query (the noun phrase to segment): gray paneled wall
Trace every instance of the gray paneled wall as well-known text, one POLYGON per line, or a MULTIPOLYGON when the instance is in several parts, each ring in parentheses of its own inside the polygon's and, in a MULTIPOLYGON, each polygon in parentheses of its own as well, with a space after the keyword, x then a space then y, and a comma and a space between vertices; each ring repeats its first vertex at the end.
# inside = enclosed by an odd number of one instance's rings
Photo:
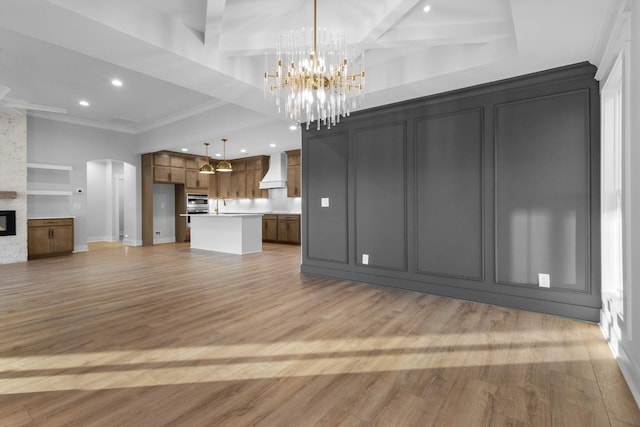
POLYGON ((354 136, 354 159, 355 191, 353 196, 355 213, 355 248, 357 256, 355 260, 357 264, 364 265, 363 255, 369 256, 367 265, 403 271, 407 270, 406 178, 406 121, 365 128, 357 129, 354 136))
POLYGON ((588 263, 589 152, 588 148, 589 90, 575 91, 498 105, 496 109, 496 207, 496 243, 497 281, 502 283, 537 286, 538 273, 549 274, 553 288, 586 292, 589 284, 588 263))
POLYGON ((599 96, 594 67, 586 63, 356 113, 331 130, 303 132, 303 249, 302 272, 368 282, 597 321, 600 307, 599 228, 599 96), (550 288, 539 287, 539 273, 550 275, 550 288), (329 206, 322 207, 322 199, 328 199, 329 206))
POLYGON ((421 273, 482 280, 483 276, 483 197, 482 174, 483 109, 473 109, 416 119, 415 145, 417 220, 417 271, 421 273))
POLYGON ((312 187, 307 189, 307 200, 313 200, 313 207, 307 205, 306 214, 307 223, 313 224, 313 228, 307 228, 306 235, 306 243, 303 249, 306 255, 305 259, 321 260, 339 263, 348 263, 347 214, 347 196, 348 192, 347 167, 347 151, 348 139, 346 133, 322 135, 312 138, 313 142, 306 153, 315 159, 312 164, 307 165, 305 177, 315 183, 312 187), (328 206, 322 206, 322 199, 326 199, 328 206))

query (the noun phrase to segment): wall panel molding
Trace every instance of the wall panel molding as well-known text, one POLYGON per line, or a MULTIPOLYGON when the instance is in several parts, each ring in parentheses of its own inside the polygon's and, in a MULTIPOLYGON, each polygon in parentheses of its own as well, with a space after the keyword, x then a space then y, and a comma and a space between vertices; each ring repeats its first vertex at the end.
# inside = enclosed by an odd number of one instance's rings
POLYGON ((596 321, 600 312, 599 183, 600 138, 599 125, 599 89, 594 66, 583 63, 508 80, 357 112, 334 128, 302 132, 304 226, 302 272, 359 281, 596 321), (391 164, 403 170, 388 173, 389 182, 381 181, 382 159, 397 154, 390 140, 400 140, 399 123, 403 123, 405 163, 392 156, 391 164), (320 193, 334 200, 344 200, 331 215, 319 207, 320 193), (537 286, 537 273, 551 274, 551 289, 537 286), (373 252, 369 264, 362 263, 362 254, 373 252), (386 248, 384 236, 392 236, 386 248))
POLYGON ((354 183, 355 189, 353 194, 355 219, 354 225, 355 235, 355 264, 384 269, 403 271, 407 270, 408 247, 406 197, 407 176, 406 169, 407 164, 406 147, 406 121, 395 121, 355 129, 353 133, 354 155, 354 183), (368 264, 364 264, 363 255, 368 255, 368 264))
POLYGON ((416 223, 417 244, 416 253, 416 273, 480 281, 484 279, 483 255, 484 241, 483 130, 484 117, 482 107, 421 117, 415 120, 415 139, 416 223))
POLYGON ((497 104, 495 108, 494 158, 495 206, 494 213, 496 283, 504 285, 538 287, 537 273, 551 274, 551 289, 582 293, 589 292, 590 282, 588 273, 590 250, 589 131, 589 90, 583 89, 497 104))

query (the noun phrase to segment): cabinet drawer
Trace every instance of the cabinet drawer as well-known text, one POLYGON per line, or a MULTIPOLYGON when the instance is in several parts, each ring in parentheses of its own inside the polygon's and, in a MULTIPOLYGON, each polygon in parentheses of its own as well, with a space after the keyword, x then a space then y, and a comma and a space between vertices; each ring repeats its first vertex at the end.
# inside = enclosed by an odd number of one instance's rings
POLYGON ((274 214, 264 214, 263 216, 263 220, 276 220, 278 219, 278 215, 274 214))
POLYGON ((28 227, 55 226, 73 226, 73 218, 62 218, 58 219, 28 219, 28 227))
POLYGON ((300 217, 300 215, 278 215, 278 219, 280 220, 295 221, 299 221, 300 217))

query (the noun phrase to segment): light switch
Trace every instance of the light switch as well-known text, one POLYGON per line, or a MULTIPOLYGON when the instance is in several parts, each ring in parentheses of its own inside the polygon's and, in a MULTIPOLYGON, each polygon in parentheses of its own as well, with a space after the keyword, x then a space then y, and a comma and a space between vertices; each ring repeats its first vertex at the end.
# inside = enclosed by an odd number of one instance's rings
POLYGON ((367 265, 368 265, 369 261, 369 255, 367 254, 363 254, 362 257, 362 264, 367 265))
POLYGON ((329 207, 329 198, 321 198, 321 207, 329 207))

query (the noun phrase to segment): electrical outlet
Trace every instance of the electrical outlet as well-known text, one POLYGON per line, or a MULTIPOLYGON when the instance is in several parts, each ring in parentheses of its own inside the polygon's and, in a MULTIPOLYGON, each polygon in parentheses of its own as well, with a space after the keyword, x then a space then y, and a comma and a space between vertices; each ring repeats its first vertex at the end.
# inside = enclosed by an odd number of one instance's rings
POLYGON ((540 287, 550 288, 550 275, 548 274, 544 274, 540 273, 542 274, 538 274, 539 286, 540 287))
POLYGON ((367 254, 363 254, 362 257, 362 264, 367 265, 368 265, 369 261, 369 255, 367 254))

